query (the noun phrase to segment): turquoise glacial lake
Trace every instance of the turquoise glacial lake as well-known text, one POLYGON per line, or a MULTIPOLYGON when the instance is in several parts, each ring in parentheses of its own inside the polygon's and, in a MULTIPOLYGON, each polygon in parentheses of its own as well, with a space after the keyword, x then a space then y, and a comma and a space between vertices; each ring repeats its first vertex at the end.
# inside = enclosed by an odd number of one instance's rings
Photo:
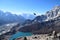
POLYGON ((19 37, 22 37, 34 35, 32 33, 24 32, 19 32, 11 36, 9 40, 13 40, 19 37))

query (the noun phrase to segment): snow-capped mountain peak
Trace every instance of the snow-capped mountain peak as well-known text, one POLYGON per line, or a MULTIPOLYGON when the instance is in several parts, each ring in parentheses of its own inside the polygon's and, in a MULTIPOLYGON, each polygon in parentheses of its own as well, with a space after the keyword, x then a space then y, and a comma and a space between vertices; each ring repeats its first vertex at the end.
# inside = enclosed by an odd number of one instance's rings
POLYGON ((40 16, 38 16, 34 19, 38 21, 39 20, 41 22, 43 22, 51 20, 56 20, 60 15, 60 6, 54 6, 56 7, 52 7, 54 8, 46 12, 46 14, 42 16, 43 15, 40 16), (39 17, 39 18, 38 19, 38 17, 39 17))
POLYGON ((59 16, 60 16, 60 6, 56 6, 51 10, 46 12, 47 19, 46 20, 54 19, 55 18, 59 16))

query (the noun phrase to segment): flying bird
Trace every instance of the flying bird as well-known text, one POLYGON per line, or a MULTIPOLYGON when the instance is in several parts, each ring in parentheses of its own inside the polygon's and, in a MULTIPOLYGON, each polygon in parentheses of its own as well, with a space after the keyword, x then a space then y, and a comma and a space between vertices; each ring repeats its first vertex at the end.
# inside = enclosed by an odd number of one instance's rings
POLYGON ((36 13, 33 14, 36 15, 36 13))

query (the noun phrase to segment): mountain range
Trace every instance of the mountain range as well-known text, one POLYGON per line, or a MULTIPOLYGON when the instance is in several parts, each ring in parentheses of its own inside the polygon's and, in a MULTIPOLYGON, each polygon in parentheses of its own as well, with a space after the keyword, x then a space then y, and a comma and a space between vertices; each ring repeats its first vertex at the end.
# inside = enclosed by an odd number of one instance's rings
POLYGON ((0 10, 0 25, 11 23, 18 22, 22 23, 23 22, 26 20, 23 16, 10 13, 11 12, 4 12, 0 10))
POLYGON ((59 26, 60 26, 59 24, 60 24, 60 6, 55 6, 52 10, 48 11, 46 13, 45 15, 38 16, 33 19, 33 20, 28 19, 24 21, 24 23, 21 26, 18 27, 13 27, 12 29, 16 30, 17 29, 18 31, 21 31, 21 32, 32 32, 32 33, 50 33, 52 30, 55 30, 56 31, 59 32, 60 28, 59 26), (47 29, 48 31, 46 31, 47 29), (22 26, 22 27, 21 27, 22 26), (15 28, 15 29, 14 28, 15 28), (58 30, 58 31, 57 30, 58 30))

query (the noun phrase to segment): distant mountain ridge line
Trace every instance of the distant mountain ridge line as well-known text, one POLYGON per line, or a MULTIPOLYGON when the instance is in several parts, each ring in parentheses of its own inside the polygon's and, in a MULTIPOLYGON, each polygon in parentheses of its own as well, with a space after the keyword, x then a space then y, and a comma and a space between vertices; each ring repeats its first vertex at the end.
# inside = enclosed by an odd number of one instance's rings
POLYGON ((0 11, 0 25, 8 23, 18 22, 22 22, 21 23, 26 20, 23 16, 14 14, 9 13, 11 12, 6 12, 0 11))

